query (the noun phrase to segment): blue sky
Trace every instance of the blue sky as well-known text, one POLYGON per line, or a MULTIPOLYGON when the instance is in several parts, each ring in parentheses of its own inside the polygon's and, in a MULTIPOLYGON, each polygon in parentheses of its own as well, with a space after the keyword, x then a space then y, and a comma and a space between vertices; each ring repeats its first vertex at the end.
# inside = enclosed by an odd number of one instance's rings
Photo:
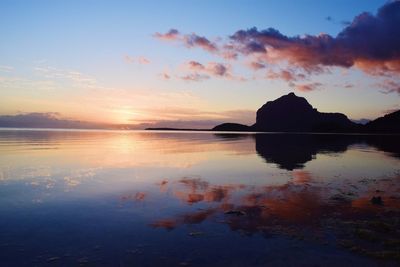
MULTIPOLYGON (((250 124, 256 109, 266 102, 291 91, 308 99, 310 103, 322 111, 340 111, 355 119, 377 117, 387 110, 399 108, 399 92, 383 92, 377 84, 382 83, 382 78, 366 74, 364 69, 333 67, 326 72, 308 77, 306 82, 320 84, 316 90, 302 91, 280 79, 268 79, 259 71, 255 72, 247 67, 246 55, 240 61, 228 61, 215 54, 196 47, 189 48, 180 42, 167 42, 154 37, 155 33, 163 34, 175 28, 183 35, 192 33, 217 43, 227 42, 229 36, 240 30, 256 27, 260 30, 272 27, 287 36, 328 34, 334 37, 346 27, 345 22, 350 22, 361 12, 375 13, 386 1, 196 1, 88 1, 0 1, 0 31, 2 35, 0 45, 0 114, 40 113, 57 112, 61 117, 112 123, 156 123, 160 121, 215 121, 234 120, 250 124), (187 71, 185 62, 197 61, 206 66, 211 62, 224 64, 229 67, 230 76, 210 77, 201 81, 187 81, 182 78, 187 71)), ((394 82, 398 82, 398 75, 393 77, 394 82)))

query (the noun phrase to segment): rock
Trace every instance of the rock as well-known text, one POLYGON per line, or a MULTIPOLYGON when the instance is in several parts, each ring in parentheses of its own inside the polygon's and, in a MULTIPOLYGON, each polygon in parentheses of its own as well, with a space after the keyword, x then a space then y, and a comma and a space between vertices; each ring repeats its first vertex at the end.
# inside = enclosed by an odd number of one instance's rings
POLYGON ((265 104, 257 111, 256 122, 252 127, 259 131, 286 132, 348 132, 357 131, 361 126, 349 120, 344 114, 338 113, 321 113, 311 106, 305 98, 296 96, 294 93, 290 93, 272 101, 270 101, 265 104))

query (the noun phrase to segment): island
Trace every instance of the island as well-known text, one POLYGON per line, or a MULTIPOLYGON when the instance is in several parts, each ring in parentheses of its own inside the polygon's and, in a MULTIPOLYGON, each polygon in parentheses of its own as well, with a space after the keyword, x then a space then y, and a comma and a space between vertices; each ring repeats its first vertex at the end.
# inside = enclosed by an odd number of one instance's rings
POLYGON ((232 122, 223 123, 216 126, 211 129, 189 129, 167 128, 148 128, 145 130, 164 130, 205 131, 230 132, 264 132, 319 133, 369 133, 400 134, 400 110, 391 113, 371 121, 364 125, 352 121, 345 115, 341 113, 330 113, 320 112, 315 108, 304 98, 298 96, 292 92, 275 100, 266 102, 263 106, 258 109, 256 113, 256 123, 251 126, 232 122))

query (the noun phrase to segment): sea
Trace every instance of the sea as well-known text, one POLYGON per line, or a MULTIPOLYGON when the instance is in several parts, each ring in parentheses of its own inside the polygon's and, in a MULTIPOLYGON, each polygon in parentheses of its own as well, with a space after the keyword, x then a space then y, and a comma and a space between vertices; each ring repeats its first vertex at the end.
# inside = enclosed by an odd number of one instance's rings
POLYGON ((397 135, 317 134, 307 133, 255 133, 164 131, 127 131, 40 129, 10 129, 0 129, 0 266, 339 266, 398 266, 400 261, 400 141, 397 135))

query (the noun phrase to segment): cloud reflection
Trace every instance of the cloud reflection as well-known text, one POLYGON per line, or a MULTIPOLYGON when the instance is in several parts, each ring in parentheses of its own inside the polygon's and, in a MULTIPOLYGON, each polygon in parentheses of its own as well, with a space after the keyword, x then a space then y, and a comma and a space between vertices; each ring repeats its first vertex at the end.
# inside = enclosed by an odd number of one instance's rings
MULTIPOLYGON (((385 221, 400 216, 400 174, 389 178, 373 179, 368 180, 362 179, 345 184, 320 182, 310 173, 305 171, 294 171, 289 182, 279 185, 234 185, 228 184, 216 185, 199 178, 190 179, 186 177, 176 182, 169 182, 173 197, 177 198, 190 206, 203 207, 192 211, 184 212, 173 217, 157 220, 149 225, 155 228, 163 228, 169 231, 183 225, 201 224, 206 221, 218 222, 226 225, 232 230, 250 235, 260 233, 267 235, 274 234, 294 236, 301 238, 313 239, 332 234, 339 238, 346 232, 358 226, 362 222, 367 219, 373 222, 386 215, 385 221), (371 199, 378 196, 382 198, 382 204, 378 205, 371 199)), ((349 235, 348 238, 362 247, 364 241, 357 236, 349 235)), ((400 238, 400 234, 394 234, 393 238, 400 238)), ((390 227, 394 227, 390 222, 386 222, 390 227)), ((385 233, 381 238, 387 238, 385 233)))

